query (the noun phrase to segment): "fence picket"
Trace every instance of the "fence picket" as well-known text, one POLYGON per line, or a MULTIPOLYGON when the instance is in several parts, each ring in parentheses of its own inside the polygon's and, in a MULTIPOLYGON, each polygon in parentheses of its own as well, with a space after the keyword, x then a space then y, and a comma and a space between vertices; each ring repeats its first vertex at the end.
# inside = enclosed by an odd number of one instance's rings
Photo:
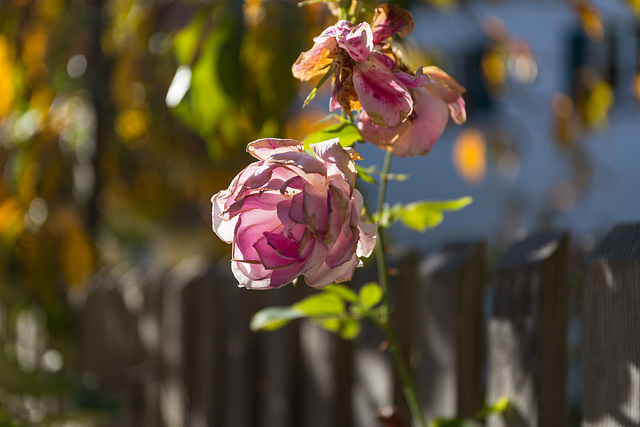
MULTIPOLYGON (((217 306, 220 311, 221 336, 218 344, 222 352, 222 361, 220 365, 223 384, 220 398, 218 403, 222 408, 222 416, 215 421, 222 426, 247 427, 259 425, 258 402, 259 373, 258 366, 261 357, 258 346, 258 336, 249 329, 250 316, 257 310, 258 305, 256 301, 260 298, 262 293, 258 293, 239 288, 229 269, 229 260, 221 261, 217 279, 211 285, 217 288, 217 306)), ((210 404, 217 404, 214 400, 210 404)))
POLYGON ((582 427, 628 426, 640 424, 640 223, 616 226, 605 238, 587 260, 583 300, 583 371, 584 378, 583 415, 582 427))
POLYGON ((184 329, 183 306, 184 289, 199 272, 200 266, 194 265, 187 259, 174 268, 170 273, 164 287, 162 305, 161 338, 161 374, 160 403, 163 425, 170 427, 183 427, 189 424, 187 393, 185 382, 184 339, 182 333, 184 329))
POLYGON ((142 380, 144 396, 142 406, 143 415, 140 422, 140 427, 155 427, 161 425, 160 391, 161 381, 161 367, 160 352, 162 337, 161 329, 162 319, 162 308, 164 270, 155 270, 145 273, 142 279, 143 302, 137 328, 140 344, 141 355, 146 367, 146 377, 142 380))
POLYGON ((482 407, 484 400, 482 381, 482 368, 484 344, 483 294, 486 272, 486 251, 484 242, 466 242, 446 246, 430 254, 420 266, 420 284, 418 297, 419 319, 415 333, 420 356, 418 374, 423 411, 428 420, 438 417, 471 416, 482 407))
POLYGON ((84 352, 81 361, 82 368, 94 379, 97 390, 117 404, 117 409, 112 415, 113 425, 134 425, 138 423, 139 412, 136 406, 142 399, 141 389, 135 377, 135 367, 140 358, 139 347, 136 334, 137 324, 137 316, 129 310, 125 301, 122 277, 117 277, 113 274, 106 272, 97 276, 91 285, 92 291, 87 298, 81 316, 81 334, 84 352))
MULTIPOLYGON (((296 385, 299 377, 298 354, 298 330, 299 324, 295 322, 279 330, 271 332, 263 332, 259 334, 259 351, 254 355, 261 364, 261 379, 259 404, 261 427, 292 427, 296 425, 296 412, 299 405, 299 396, 296 389, 296 385)), ((290 305, 294 302, 294 295, 296 290, 292 286, 272 291, 261 292, 263 307, 269 306, 290 305)))
POLYGON ((567 426, 568 412, 566 393, 567 385, 567 347, 569 248, 568 233, 550 231, 531 236, 508 249, 498 263, 492 289, 492 311, 488 327, 488 401, 492 402, 504 395, 508 396, 513 405, 511 410, 504 416, 491 416, 488 421, 489 427, 499 427, 513 424, 544 427, 567 426))

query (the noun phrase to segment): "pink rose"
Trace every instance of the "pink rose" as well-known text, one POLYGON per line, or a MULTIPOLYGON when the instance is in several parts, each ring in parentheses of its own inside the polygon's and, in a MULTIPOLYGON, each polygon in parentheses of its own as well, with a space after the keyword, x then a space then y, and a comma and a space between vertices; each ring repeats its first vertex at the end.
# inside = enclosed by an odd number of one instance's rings
POLYGON ((384 127, 392 127, 401 124, 413 111, 413 102, 408 89, 428 83, 427 75, 414 76, 401 70, 395 59, 383 52, 390 49, 383 41, 395 34, 404 37, 413 30, 414 22, 410 12, 397 5, 387 4, 377 7, 372 25, 365 22, 355 25, 346 20, 342 20, 324 30, 320 35, 314 38, 314 46, 309 50, 302 53, 292 67, 293 77, 306 81, 325 74, 330 69, 334 70, 333 89, 330 104, 330 110, 342 109, 346 111, 363 109, 375 124, 384 127))
POLYGON ((228 188, 213 195, 213 230, 224 241, 232 244, 232 270, 240 286, 252 289, 268 289, 282 287, 302 275, 311 287, 323 287, 334 282, 349 281, 360 261, 359 257, 369 257, 375 245, 377 225, 364 223, 360 219, 363 203, 361 194, 355 189, 356 170, 351 156, 358 156, 352 149, 342 148, 337 139, 311 145, 314 156, 303 151, 303 144, 293 140, 267 138, 254 141, 247 146, 247 151, 258 160, 247 167, 236 176, 228 188))

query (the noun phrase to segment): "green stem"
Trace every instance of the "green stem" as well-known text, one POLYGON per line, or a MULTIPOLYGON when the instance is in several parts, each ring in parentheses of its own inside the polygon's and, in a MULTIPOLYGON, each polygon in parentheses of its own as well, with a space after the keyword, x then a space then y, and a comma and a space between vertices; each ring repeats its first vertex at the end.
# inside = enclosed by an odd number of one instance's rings
MULTIPOLYGON (((423 427, 427 427, 417 396, 416 389, 411 377, 410 372, 404 357, 398 345, 396 336, 392 325, 391 316, 391 308, 387 270, 387 266, 383 234, 384 230, 379 226, 377 238, 376 251, 376 258, 380 285, 383 291, 383 320, 380 325, 386 336, 388 343, 388 348, 394 361, 398 373, 402 382, 402 389, 413 419, 418 426, 423 427)), ((383 210, 386 196, 388 178, 390 169, 392 154, 388 151, 385 157, 383 168, 381 173, 377 207, 377 212, 380 216, 383 210)))
POLYGON ((382 172, 381 170, 379 189, 378 194, 377 207, 376 205, 378 215, 382 215, 383 210, 386 197, 387 185, 391 163, 392 155, 391 151, 387 151, 385 157, 382 172))

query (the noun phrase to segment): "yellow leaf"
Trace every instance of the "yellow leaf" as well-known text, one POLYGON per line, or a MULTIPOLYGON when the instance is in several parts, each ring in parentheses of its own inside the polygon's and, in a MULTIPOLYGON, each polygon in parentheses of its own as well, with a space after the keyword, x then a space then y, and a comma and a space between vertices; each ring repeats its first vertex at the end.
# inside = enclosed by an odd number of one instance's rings
POLYGON ((604 34, 604 30, 601 13, 589 0, 580 0, 574 4, 576 14, 585 33, 589 38, 595 41, 602 41, 604 34))
POLYGON ((39 24, 31 26, 25 33, 22 54, 22 59, 26 69, 26 73, 32 85, 47 77, 49 72, 48 68, 45 62, 49 39, 50 34, 44 24, 39 24))
POLYGON ((0 239, 5 243, 10 244, 24 231, 24 223, 23 218, 24 214, 24 210, 17 198, 13 197, 9 197, 0 203, 0 239))
POLYGON ((496 47, 486 52, 483 57, 481 63, 481 67, 483 74, 487 81, 492 86, 501 86, 506 83, 507 75, 507 67, 502 54, 496 47))
POLYGON ((116 124, 116 130, 119 136, 126 142, 137 140, 146 134, 148 129, 149 119, 147 112, 139 109, 127 109, 118 116, 116 124))
POLYGON ((486 168, 486 143, 484 135, 479 129, 473 128, 467 128, 459 134, 454 142, 453 151, 453 159, 454 165, 459 174, 468 182, 474 184, 478 184, 484 179, 486 168))
POLYGON ((60 252, 62 273, 69 287, 79 287, 85 285, 89 276, 93 273, 95 266, 95 256, 94 249, 87 231, 79 217, 71 211, 64 214, 63 220, 64 228, 61 238, 61 245, 60 252))
POLYGON ((625 0, 625 1, 627 4, 632 10, 637 17, 640 17, 640 0, 625 0))
POLYGON ((0 118, 6 115, 11 109, 14 99, 14 92, 12 75, 13 73, 13 57, 11 45, 6 36, 0 33, 0 118))
POLYGON ((59 17, 64 8, 63 0, 41 0, 35 5, 37 13, 41 16, 45 18, 53 20, 59 17))
POLYGON ((607 125, 607 121, 608 113, 613 103, 614 97, 613 90, 607 82, 601 80, 596 83, 590 93, 586 101, 585 110, 586 118, 588 125, 594 128, 601 128, 607 125))
POLYGON ((34 90, 31 96, 30 103, 31 108, 40 112, 44 118, 47 115, 55 95, 54 91, 51 87, 47 86, 43 86, 34 90))

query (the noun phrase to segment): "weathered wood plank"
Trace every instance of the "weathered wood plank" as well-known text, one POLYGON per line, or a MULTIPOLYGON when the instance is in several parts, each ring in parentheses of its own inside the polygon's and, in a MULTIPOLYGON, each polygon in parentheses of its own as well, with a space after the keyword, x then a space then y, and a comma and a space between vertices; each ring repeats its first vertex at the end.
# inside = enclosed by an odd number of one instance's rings
POLYGON ((445 246, 429 255, 421 265, 419 273, 418 320, 416 331, 419 356, 419 388, 425 417, 429 420, 437 417, 472 416, 481 408, 484 402, 482 375, 484 339, 483 291, 486 278, 486 251, 484 242, 463 242, 445 246))
POLYGON ((137 337, 137 316, 127 304, 126 291, 122 277, 112 272, 97 275, 94 279, 80 315, 82 332, 81 370, 90 377, 98 392, 115 402, 117 407, 107 425, 121 426, 136 425, 141 416, 137 406, 142 397, 141 389, 135 378, 135 367, 139 361, 140 355, 137 337))
MULTIPOLYGON (((258 401, 261 427, 293 427, 297 425, 298 412, 300 405, 297 385, 300 372, 298 352, 299 352, 298 336, 299 322, 293 322, 278 330, 258 333, 259 353, 255 354, 256 360, 260 365, 260 385, 258 401)), ((265 291, 250 291, 265 297, 263 307, 289 305, 295 302, 296 289, 291 286, 275 290, 265 291)))
MULTIPOLYGON (((220 310, 221 335, 219 344, 223 347, 222 362, 220 366, 223 384, 219 403, 223 409, 222 417, 214 425, 245 427, 259 426, 258 421, 260 416, 258 391, 261 386, 261 379, 258 371, 262 355, 258 346, 258 336, 249 329, 250 318, 260 305, 256 302, 263 292, 238 288, 236 279, 231 275, 229 259, 221 262, 220 275, 216 285, 219 291, 217 305, 220 310)), ((217 404, 213 399, 209 404, 217 404)))
MULTIPOLYGON (((385 342, 383 333, 370 322, 362 322, 362 329, 360 335, 354 340, 353 359, 353 383, 351 387, 353 403, 353 427, 367 427, 379 425, 376 415, 379 409, 394 404, 394 375, 391 357, 384 349, 385 342)), ((371 259, 366 263, 364 268, 356 269, 351 286, 357 291, 362 284, 373 281, 378 282, 375 262, 371 259)))
POLYGON ((161 363, 160 357, 162 316, 163 284, 167 273, 163 268, 145 272, 142 278, 143 290, 143 302, 140 314, 138 318, 138 331, 141 355, 144 366, 144 376, 142 383, 144 396, 142 405, 143 415, 140 423, 140 427, 154 427, 160 425, 161 414, 160 409, 161 363))
POLYGON ((353 426, 351 408, 351 389, 353 382, 351 342, 343 340, 330 332, 321 328, 308 319, 303 319, 300 324, 300 357, 301 373, 299 385, 302 398, 300 420, 299 424, 307 427, 316 427, 353 426))
POLYGON ((587 258, 583 298, 583 366, 584 384, 583 407, 583 427, 636 426, 640 424, 640 223, 616 226, 587 258))
MULTIPOLYGON (((391 267, 389 273, 389 284, 392 309, 392 324, 394 328, 399 348, 412 375, 412 379, 417 388, 417 382, 414 373, 411 355, 416 351, 416 327, 418 320, 418 306, 417 302, 418 288, 418 265, 420 257, 416 251, 401 250, 389 257, 389 263, 391 267)), ((393 397, 394 409, 404 421, 411 420, 411 413, 404 394, 402 381, 394 364, 393 369, 394 376, 393 397)))
POLYGON ((218 280, 221 276, 216 265, 212 265, 202 258, 193 258, 188 260, 191 278, 184 287, 182 293, 182 329, 183 373, 187 398, 188 426, 193 427, 205 427, 213 425, 220 419, 222 410, 219 404, 222 392, 221 345, 222 332, 220 327, 219 308, 216 304, 219 286, 226 284, 218 280))
MULTIPOLYGON (((498 263, 492 287, 492 311, 488 328, 488 401, 492 402, 505 394, 509 397, 519 421, 528 426, 566 426, 568 421, 567 392, 567 335, 569 284, 569 238, 567 233, 550 231, 531 236, 508 249, 498 263)), ((510 425, 509 417, 493 416, 488 419, 489 427, 498 427, 510 425)))

